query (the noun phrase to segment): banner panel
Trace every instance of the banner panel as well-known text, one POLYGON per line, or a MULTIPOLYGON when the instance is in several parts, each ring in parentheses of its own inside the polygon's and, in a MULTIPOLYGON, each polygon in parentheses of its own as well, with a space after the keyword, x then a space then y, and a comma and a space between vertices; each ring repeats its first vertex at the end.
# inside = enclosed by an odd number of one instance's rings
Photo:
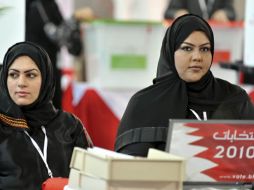
POLYGON ((253 182, 254 178, 254 124, 240 123, 186 123, 182 122, 173 124, 171 140, 170 153, 181 156, 187 159, 186 174, 186 181, 223 182, 253 182))

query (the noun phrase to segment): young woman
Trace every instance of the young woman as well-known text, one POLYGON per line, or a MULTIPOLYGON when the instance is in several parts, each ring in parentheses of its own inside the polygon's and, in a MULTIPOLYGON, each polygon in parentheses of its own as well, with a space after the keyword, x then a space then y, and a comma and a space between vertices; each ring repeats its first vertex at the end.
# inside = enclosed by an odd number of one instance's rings
POLYGON ((45 50, 35 44, 28 42, 21 42, 10 47, 5 55, 0 75, 0 171, 0 189, 18 189, 37 190, 41 189, 41 184, 47 179, 51 177, 68 177, 69 173, 69 165, 73 149, 76 146, 84 148, 91 147, 92 143, 88 134, 79 119, 73 115, 60 110, 55 109, 52 103, 55 87, 55 79, 51 62, 45 50))
POLYGON ((214 119, 254 119, 254 108, 246 92, 240 87, 223 80, 214 77, 210 70, 214 52, 214 39, 212 29, 205 20, 195 15, 190 14, 179 17, 175 20, 172 25, 167 31, 163 40, 157 72, 157 77, 153 80, 154 84, 136 93, 131 99, 121 120, 115 145, 115 151, 138 156, 146 156, 149 148, 153 147, 164 150, 166 139, 168 123, 168 119, 197 119, 201 120, 214 119))

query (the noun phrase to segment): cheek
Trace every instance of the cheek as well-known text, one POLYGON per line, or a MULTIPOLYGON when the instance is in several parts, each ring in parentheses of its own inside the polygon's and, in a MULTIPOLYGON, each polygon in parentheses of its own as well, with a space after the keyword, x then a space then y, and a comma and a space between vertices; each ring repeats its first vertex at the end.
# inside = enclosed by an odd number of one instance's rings
POLYGON ((11 95, 14 90, 15 90, 15 86, 16 86, 14 81, 10 80, 7 80, 7 88, 10 95, 11 95))
POLYGON ((40 80, 36 81, 33 85, 33 88, 35 96, 38 97, 40 93, 41 85, 42 82, 40 80))
POLYGON ((205 61, 204 61, 206 69, 207 70, 209 70, 212 64, 212 56, 210 55, 206 57, 205 56, 205 61))
POLYGON ((179 74, 183 73, 186 69, 188 66, 187 56, 179 55, 176 53, 175 56, 175 67, 178 73, 179 74))

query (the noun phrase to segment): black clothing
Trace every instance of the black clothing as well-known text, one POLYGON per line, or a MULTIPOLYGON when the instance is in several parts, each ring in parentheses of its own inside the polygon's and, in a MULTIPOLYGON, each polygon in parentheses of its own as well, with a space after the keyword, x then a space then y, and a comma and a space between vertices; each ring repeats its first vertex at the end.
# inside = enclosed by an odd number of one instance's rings
MULTIPOLYGON (((41 190, 41 185, 45 180, 49 178, 47 171, 42 159, 36 150, 28 136, 24 133, 23 129, 10 127, 0 122, 0 189, 7 190, 41 190)), ((65 112, 59 111, 56 117, 45 126, 48 139, 47 159, 49 167, 52 171, 54 177, 68 177, 70 168, 69 167, 71 157, 73 149, 76 146, 83 148, 90 146, 89 142, 84 135, 85 132, 81 123, 77 118, 70 114, 65 112)), ((31 136, 40 146, 42 151, 44 136, 40 128, 34 128, 29 130, 31 136)))
POLYGON ((57 54, 60 49, 57 43, 53 42, 46 34, 44 29, 45 23, 38 9, 38 2, 43 6, 49 20, 53 23, 58 26, 63 22, 63 18, 61 13, 55 1, 53 0, 26 0, 26 25, 25 40, 33 42, 39 45, 45 49, 47 53, 48 53, 53 65, 54 70, 54 74, 56 78, 56 85, 55 94, 53 98, 53 102, 54 104, 57 108, 61 108, 62 93, 61 86, 61 71, 57 66, 57 54))
POLYGON ((228 19, 231 20, 231 21, 236 19, 236 14, 233 5, 233 1, 231 0, 214 0, 212 4, 210 6, 208 2, 207 8, 207 10, 202 11, 201 4, 200 6, 199 0, 170 0, 170 2, 167 9, 166 10, 164 16, 165 19, 174 19, 174 16, 176 12, 180 9, 185 9, 189 11, 189 13, 195 14, 205 18, 204 11, 205 11, 206 14, 208 14, 208 18, 205 19, 210 19, 214 12, 221 9, 226 12, 228 19))
MULTIPOLYGON (((63 22, 63 18, 61 13, 55 1, 56 0, 26 0, 26 39, 27 41, 31 41, 37 43, 45 49, 48 53, 50 55, 56 54, 59 49, 58 45, 55 43, 50 39, 49 39, 44 30, 45 21, 43 19, 38 9, 38 2, 42 5, 45 11, 50 22, 52 22, 56 25, 58 26, 59 25, 63 22)), ((52 60, 51 55, 50 57, 52 60)))
POLYGON ((190 108, 199 113, 206 110, 208 119, 254 119, 254 109, 246 92, 241 88, 226 81, 213 77, 210 70, 199 81, 190 83, 185 82, 179 77, 175 67, 174 58, 174 53, 179 47, 182 42, 194 31, 203 31, 209 39, 211 46, 211 53, 213 56, 214 46, 212 30, 205 20, 197 16, 190 14, 177 18, 170 28, 166 32, 162 44, 161 52, 157 72, 157 78, 154 79, 154 84, 136 93, 130 100, 123 116, 121 120, 115 144, 115 150, 119 152, 140 156, 146 156, 149 147, 158 148, 164 150, 166 139, 168 124, 168 119, 178 119, 193 118, 189 111, 190 108))
POLYGON ((52 172, 54 177, 68 177, 69 171, 69 165, 73 149, 76 146, 84 148, 92 146, 92 142, 80 120, 70 113, 55 109, 52 103, 52 98, 54 94, 55 84, 55 80, 51 63, 46 51, 40 47, 30 42, 21 42, 10 47, 5 55, 3 63, 3 67, 0 73, 0 163, 0 189, 9 190, 40 190, 43 182, 49 177, 47 169, 35 146, 32 144, 32 138, 37 143, 41 151, 44 149, 45 137, 48 139, 47 150, 47 162, 52 172), (24 55, 29 56, 35 63, 38 67, 41 73, 42 81, 39 96, 32 104, 23 106, 17 106, 11 98, 8 91, 7 84, 8 72, 9 68, 15 59, 24 55), (46 136, 42 130, 42 125, 46 131, 46 136))

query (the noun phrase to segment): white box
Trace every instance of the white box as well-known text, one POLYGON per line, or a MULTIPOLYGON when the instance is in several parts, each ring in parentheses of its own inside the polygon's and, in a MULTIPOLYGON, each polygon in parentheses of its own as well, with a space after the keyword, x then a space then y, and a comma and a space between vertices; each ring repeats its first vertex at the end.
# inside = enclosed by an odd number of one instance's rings
POLYGON ((106 21, 98 20, 91 23, 82 24, 84 38, 86 66, 86 77, 88 82, 97 85, 101 87, 122 89, 131 88, 142 88, 152 84, 152 81, 156 76, 157 65, 159 57, 162 41, 166 28, 162 26, 160 22, 116 21, 106 21))
POLYGON ((181 186, 179 182, 167 182, 155 181, 157 182, 151 181, 128 181, 120 180, 122 181, 116 180, 107 180, 81 173, 77 170, 73 169, 71 169, 70 178, 71 179, 68 185, 68 188, 75 190, 170 190, 179 190, 181 186), (73 178, 75 176, 79 176, 79 178, 75 178, 75 184, 73 178))
POLYGON ((104 149, 91 149, 87 150, 79 148, 74 148, 72 159, 70 165, 71 169, 68 186, 71 188, 80 189, 89 189, 93 185, 93 190, 97 188, 101 190, 103 189, 108 190, 118 190, 119 187, 122 190, 128 189, 135 190, 151 189, 152 190, 163 190, 170 187, 173 190, 181 190, 185 171, 184 159, 155 149, 150 149, 148 156, 148 158, 134 157, 127 156, 122 154, 118 154, 104 149))
MULTIPOLYGON (((71 168, 79 170, 82 173, 108 180, 145 181, 183 181, 183 160, 181 157, 171 156, 170 154, 162 152, 163 155, 167 155, 167 157, 160 156, 160 158, 152 157, 150 152, 149 158, 133 157, 117 157, 114 155, 104 154, 104 152, 101 154, 96 151, 88 151, 84 149, 78 148, 74 148, 73 154, 70 166, 71 168)), ((152 154, 157 154, 158 150, 152 152, 152 154)))
POLYGON ((149 2, 146 0, 113 0, 114 7, 113 12, 114 19, 119 20, 146 20, 161 21, 165 18, 163 18, 165 9, 166 8, 168 4, 168 0, 149 0, 149 2))
POLYGON ((228 61, 232 62, 241 60, 242 59, 243 51, 242 52, 243 44, 243 37, 244 33, 243 30, 243 26, 241 22, 230 22, 223 24, 225 23, 215 23, 211 22, 210 24, 212 28, 214 35, 214 39, 215 45, 214 43, 215 51, 215 55, 213 56, 217 56, 216 61, 225 61, 223 57, 222 58, 222 60, 218 60, 221 59, 220 55, 218 55, 218 52, 228 52, 229 54, 229 59, 228 61))

